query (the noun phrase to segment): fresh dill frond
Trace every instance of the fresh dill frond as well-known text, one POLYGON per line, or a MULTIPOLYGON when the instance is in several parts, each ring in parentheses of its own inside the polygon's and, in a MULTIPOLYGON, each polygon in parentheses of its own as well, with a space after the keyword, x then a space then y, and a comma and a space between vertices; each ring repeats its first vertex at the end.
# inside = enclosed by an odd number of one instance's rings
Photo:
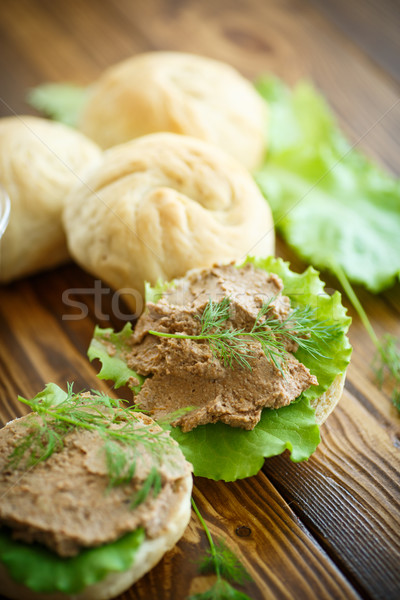
POLYGON ((251 347, 251 343, 258 342, 267 358, 284 376, 285 370, 285 365, 289 357, 286 345, 290 342, 308 353, 312 356, 325 358, 320 349, 323 344, 327 344, 341 332, 338 325, 318 320, 316 308, 309 306, 297 306, 282 320, 270 316, 271 305, 275 297, 263 304, 251 329, 235 328, 228 322, 231 316, 231 301, 229 297, 225 297, 222 301, 217 302, 210 299, 200 317, 201 331, 196 335, 188 335, 180 333, 167 333, 151 330, 147 333, 160 337, 208 341, 212 354, 226 366, 232 368, 236 365, 252 370, 249 359, 253 357, 255 350, 251 347))
POLYGON ((56 423, 50 428, 48 423, 41 414, 39 420, 28 419, 23 423, 25 427, 29 427, 29 432, 14 447, 8 458, 6 469, 13 469, 22 468, 26 470, 47 459, 55 452, 61 451, 64 446, 64 438, 73 428, 73 426, 65 423, 56 423))
POLYGON ((386 334, 378 341, 377 350, 374 359, 373 366, 377 380, 381 388, 388 374, 391 378, 393 383, 392 396, 391 395, 392 402, 398 411, 400 411, 400 340, 390 334, 386 334))
POLYGON ((161 459, 170 449, 174 448, 172 440, 161 430, 157 430, 143 423, 134 413, 139 411, 134 407, 122 407, 121 402, 97 391, 86 394, 74 393, 70 385, 67 394, 58 388, 64 395, 63 399, 58 398, 56 402, 51 394, 42 393, 30 400, 19 397, 20 401, 31 408, 32 412, 24 422, 24 426, 28 428, 27 434, 17 442, 8 458, 6 469, 28 469, 46 460, 54 453, 63 450, 66 436, 75 429, 84 429, 98 434, 104 442, 103 448, 110 487, 129 484, 135 474, 138 461, 143 460, 144 451, 150 453, 154 463, 140 488, 132 499, 132 507, 137 506, 147 498, 151 492, 155 498, 161 488, 161 477, 159 470, 161 459))
POLYGON ((224 297, 221 301, 217 302, 210 300, 206 306, 201 317, 201 324, 202 326, 201 333, 204 334, 211 332, 214 328, 219 327, 230 318, 230 297, 224 297))
POLYGON ((222 577, 231 582, 242 584, 252 579, 243 565, 239 561, 235 554, 229 549, 223 539, 219 539, 214 544, 214 552, 208 551, 199 564, 199 571, 202 573, 215 573, 218 565, 219 572, 222 577))
POLYGON ((109 487, 115 487, 121 485, 128 484, 134 476, 136 469, 136 461, 132 459, 129 461, 126 460, 126 453, 124 447, 119 443, 113 440, 105 439, 104 448, 105 453, 107 470, 109 478, 109 487))
POLYGON ((142 487, 138 491, 132 500, 131 507, 134 508, 141 504, 151 493, 154 498, 158 495, 161 490, 162 484, 161 476, 158 470, 154 467, 152 467, 149 474, 142 487))
POLYGON ((400 340, 390 334, 385 334, 379 339, 373 328, 368 316, 350 283, 344 271, 340 265, 336 263, 332 263, 331 267, 346 293, 376 349, 376 353, 372 362, 372 368, 377 379, 378 384, 382 387, 387 375, 391 377, 393 383, 393 387, 391 395, 391 400, 396 409, 400 412, 400 340))
POLYGON ((217 579, 210 589, 204 592, 190 596, 187 600, 252 600, 245 594, 235 589, 230 582, 238 584, 243 584, 246 580, 251 582, 251 577, 235 555, 226 545, 224 541, 220 540, 215 544, 209 529, 196 504, 192 496, 191 500, 193 509, 199 520, 205 532, 210 548, 199 567, 200 572, 211 572, 216 574, 217 579))
POLYGON ((247 359, 251 357, 252 353, 248 351, 248 345, 245 340, 240 338, 240 334, 244 333, 245 329, 235 330, 225 326, 231 315, 230 297, 225 297, 221 301, 217 302, 210 299, 207 304, 200 318, 201 330, 199 336, 194 336, 190 339, 204 339, 208 340, 213 356, 222 360, 224 366, 232 368, 235 362, 241 365, 242 367, 251 369, 251 366, 247 359))

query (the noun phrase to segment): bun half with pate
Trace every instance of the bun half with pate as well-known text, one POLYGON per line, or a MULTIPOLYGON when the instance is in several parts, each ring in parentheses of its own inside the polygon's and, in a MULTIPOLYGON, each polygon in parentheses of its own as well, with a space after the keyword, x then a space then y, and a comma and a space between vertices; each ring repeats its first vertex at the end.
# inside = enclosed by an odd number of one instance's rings
POLYGON ((0 119, 0 183, 8 193, 11 203, 10 221, 0 244, 0 282, 7 282, 22 276, 55 266, 68 260, 69 257, 61 217, 65 199, 72 188, 79 182, 84 169, 102 155, 99 147, 81 133, 62 124, 31 116, 17 116, 0 119))
POLYGON ((272 216, 268 205, 248 171, 223 151, 201 140, 169 133, 161 133, 147 136, 107 150, 98 166, 90 171, 82 185, 74 190, 67 199, 64 215, 64 222, 70 253, 81 266, 116 289, 131 289, 143 295, 145 280, 155 284, 159 279, 166 280, 182 276, 191 268, 211 266, 215 261, 227 261, 245 256, 249 251, 258 256, 267 256, 274 253, 274 232, 272 216))
POLYGON ((104 149, 154 132, 168 132, 192 136, 216 145, 229 153, 250 170, 259 167, 265 153, 266 107, 251 83, 230 66, 222 62, 192 54, 173 52, 151 52, 137 55, 110 68, 91 86, 88 99, 80 119, 80 129, 104 149))
POLYGON ((1 591, 5 596, 19 600, 107 600, 123 592, 155 565, 183 534, 190 518, 192 481, 191 468, 184 458, 176 442, 150 418, 130 408, 121 408, 121 402, 96 393, 74 395, 70 387, 66 393, 52 383, 31 401, 21 400, 32 408, 33 413, 11 422, 0 431, 0 569, 1 591))
POLYGON ((90 359, 97 358, 108 367, 98 375, 123 384, 119 376, 121 359, 128 368, 125 379, 138 375, 144 379, 134 390, 135 401, 157 420, 166 422, 194 469, 194 474, 227 481, 256 474, 266 458, 289 450, 293 461, 305 460, 314 452, 320 440, 319 427, 333 410, 341 396, 351 349, 346 333, 350 323, 338 292, 328 296, 316 271, 311 267, 301 274, 294 273, 283 260, 270 257, 266 259, 249 258, 242 264, 217 264, 209 268, 192 270, 183 278, 148 289, 146 308, 133 329, 129 322, 120 333, 97 328, 88 354, 90 359), (116 360, 114 375, 111 360, 116 360))

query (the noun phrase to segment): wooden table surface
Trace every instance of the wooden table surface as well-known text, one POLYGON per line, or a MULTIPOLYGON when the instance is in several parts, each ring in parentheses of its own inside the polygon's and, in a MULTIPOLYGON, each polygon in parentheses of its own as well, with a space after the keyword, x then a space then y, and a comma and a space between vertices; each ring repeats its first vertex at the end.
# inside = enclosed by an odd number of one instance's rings
MULTIPOLYGON (((1 116, 31 112, 24 100, 27 88, 46 81, 74 81, 85 85, 95 79, 105 67, 141 51, 165 49, 195 52, 229 62, 250 78, 270 70, 290 83, 309 76, 328 99, 348 137, 374 159, 399 175, 400 135, 400 35, 400 10, 393 0, 310 1, 292 0, 135 0, 1 0, 0 9, 1 116)), ((225 537, 254 577, 243 589, 252 599, 400 599, 400 491, 399 487, 400 419, 389 399, 389 388, 378 389, 369 365, 375 350, 353 309, 349 308, 354 320, 350 333, 354 352, 342 401, 322 429, 322 442, 310 461, 294 465, 287 454, 268 460, 257 477, 228 484, 196 478, 194 496, 214 535, 225 537), (249 536, 240 537, 244 525, 249 536)), ((49 380, 64 386, 66 381, 75 381, 78 387, 109 388, 95 377, 95 369, 86 358, 86 351, 96 322, 103 326, 122 326, 115 318, 96 320, 91 296, 82 296, 90 311, 84 322, 63 320, 62 292, 67 288, 91 288, 94 279, 72 264, 26 279, 0 289, 0 416, 3 423, 25 412, 15 401, 18 394, 32 398, 49 380)), ((209 587, 211 579, 197 574, 196 561, 207 547, 204 534, 194 515, 184 537, 149 574, 121 597, 125 600, 163 599, 178 600, 209 587)), ((400 335, 400 288, 399 284, 377 297, 360 288, 356 290, 379 335, 387 331, 400 335)), ((305 267, 279 239, 276 253, 291 261, 294 269, 301 270, 305 267)), ((329 287, 339 287, 334 279, 327 277, 329 287)), ((112 315, 106 299, 104 313, 112 315)))

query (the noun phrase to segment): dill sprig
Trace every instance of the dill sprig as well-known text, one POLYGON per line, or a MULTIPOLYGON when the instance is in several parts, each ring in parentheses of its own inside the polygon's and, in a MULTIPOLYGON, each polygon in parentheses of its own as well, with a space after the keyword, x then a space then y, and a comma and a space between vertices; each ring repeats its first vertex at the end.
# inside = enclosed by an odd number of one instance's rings
POLYGON ((214 547, 208 551, 199 564, 199 571, 204 574, 214 572, 215 572, 217 568, 221 576, 229 581, 242 584, 251 579, 248 573, 244 567, 239 561, 235 554, 229 549, 223 539, 219 539, 214 542, 214 547))
POLYGON ((210 547, 199 568, 202 573, 209 572, 215 573, 217 577, 216 581, 210 589, 204 592, 190 596, 187 600, 250 600, 249 596, 235 589, 230 583, 243 584, 246 580, 251 582, 251 577, 235 555, 226 545, 224 541, 220 540, 215 543, 211 535, 210 531, 193 498, 191 499, 192 507, 200 522, 205 532, 210 547))
POLYGON ((391 379, 393 386, 391 396, 391 400, 396 409, 400 412, 400 340, 391 334, 385 334, 379 339, 375 332, 369 319, 363 307, 346 276, 343 269, 336 263, 332 263, 331 267, 346 293, 375 347, 376 352, 372 362, 372 368, 375 374, 378 384, 382 388, 388 374, 391 379))
POLYGON ((384 334, 378 343, 376 354, 374 358, 373 366, 379 386, 382 388, 387 375, 388 375, 392 378, 393 386, 391 399, 393 404, 400 413, 400 340, 390 334, 384 334))
POLYGON ((46 460, 54 453, 63 450, 65 437, 76 428, 95 432, 102 437, 108 477, 110 487, 128 484, 135 475, 138 460, 143 460, 143 450, 147 450, 152 456, 154 463, 141 487, 132 499, 132 508, 145 500, 151 492, 155 498, 161 488, 161 476, 157 467, 161 460, 160 455, 172 447, 172 442, 163 431, 156 431, 136 417, 134 413, 139 411, 134 407, 121 407, 121 400, 114 399, 98 391, 93 391, 88 395, 73 392, 73 386, 69 384, 67 394, 58 388, 58 398, 52 393, 46 393, 55 384, 48 384, 45 391, 30 400, 19 397, 19 401, 30 407, 34 414, 23 422, 28 429, 27 434, 16 444, 9 457, 6 469, 28 469, 46 460))
POLYGON ((251 342, 259 342, 265 355, 284 376, 285 366, 289 356, 286 346, 288 342, 293 343, 314 357, 326 358, 320 350, 322 344, 326 344, 339 333, 340 327, 325 320, 321 321, 317 319, 317 310, 310 306, 297 306, 282 320, 270 316, 271 305, 275 298, 273 297, 262 305, 250 330, 243 328, 235 328, 228 322, 230 318, 231 302, 230 297, 226 297, 221 301, 217 302, 210 299, 200 317, 201 331, 196 335, 188 335, 180 333, 171 333, 149 330, 149 334, 161 337, 207 341, 214 356, 222 362, 225 367, 233 368, 235 364, 251 370, 250 358, 254 355, 254 351, 251 347, 251 342))

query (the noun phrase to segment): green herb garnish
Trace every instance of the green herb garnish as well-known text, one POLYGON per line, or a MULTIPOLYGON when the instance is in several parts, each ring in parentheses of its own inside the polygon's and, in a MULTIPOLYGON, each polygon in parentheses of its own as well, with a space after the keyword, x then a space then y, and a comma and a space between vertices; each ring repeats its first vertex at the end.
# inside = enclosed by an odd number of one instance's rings
POLYGON ((251 579, 244 567, 239 561, 235 554, 227 547, 226 543, 222 538, 213 543, 210 549, 202 559, 199 565, 200 572, 206 574, 218 570, 221 576, 229 581, 233 581, 239 584, 246 583, 244 582, 251 579))
POLYGON ((134 414, 139 411, 134 407, 121 407, 121 401, 110 397, 100 392, 93 391, 88 395, 73 392, 72 387, 69 383, 67 393, 54 384, 47 384, 46 389, 31 400, 18 397, 19 401, 30 407, 34 414, 23 423, 30 430, 15 446, 9 458, 6 468, 21 468, 26 470, 48 459, 53 453, 63 450, 65 437, 75 429, 84 429, 98 433, 104 441, 103 445, 110 487, 128 484, 134 476, 138 461, 143 459, 143 450, 149 451, 155 461, 138 493, 132 498, 132 506, 135 507, 146 499, 151 492, 155 497, 161 489, 161 476, 157 467, 161 461, 161 457, 172 447, 173 443, 164 431, 156 431, 150 426, 143 424, 134 414))
POLYGON ((243 367, 251 370, 251 365, 248 359, 252 357, 254 353, 249 345, 252 341, 259 342, 265 355, 284 376, 285 364, 289 356, 286 346, 288 342, 293 343, 314 357, 325 357, 319 349, 322 343, 326 343, 339 333, 339 325, 317 320, 317 308, 309 306, 297 306, 282 320, 268 316, 274 297, 264 304, 258 313, 252 328, 248 331, 243 328, 235 328, 226 323, 230 318, 230 298, 226 297, 221 301, 217 302, 210 299, 200 318, 201 330, 199 335, 188 335, 180 333, 167 333, 151 330, 147 333, 160 337, 208 341, 211 351, 216 358, 220 359, 225 367, 233 368, 235 363, 243 367))
POLYGON ((373 367, 379 386, 382 387, 387 375, 391 377, 393 384, 391 399, 394 406, 400 412, 400 340, 391 334, 385 334, 379 340, 363 307, 346 276, 344 271, 337 263, 332 263, 331 268, 335 273, 357 313, 376 349, 376 353, 373 360, 373 367))
POLYGON ((188 600, 250 600, 249 596, 239 591, 232 587, 231 583, 242 584, 246 581, 251 581, 251 577, 235 555, 226 545, 223 539, 215 543, 211 535, 210 531, 195 502, 192 497, 192 506, 205 532, 210 548, 206 555, 200 564, 200 572, 205 573, 211 572, 216 574, 217 579, 213 586, 208 590, 204 592, 190 596, 188 600))

